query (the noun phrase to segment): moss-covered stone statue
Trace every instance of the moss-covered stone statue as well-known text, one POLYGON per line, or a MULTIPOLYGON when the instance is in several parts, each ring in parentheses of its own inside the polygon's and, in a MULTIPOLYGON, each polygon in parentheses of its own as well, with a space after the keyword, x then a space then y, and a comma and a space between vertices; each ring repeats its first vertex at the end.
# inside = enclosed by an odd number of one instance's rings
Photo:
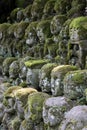
POLYGON ((31 13, 33 21, 35 20, 39 20, 42 16, 42 12, 45 4, 47 0, 42 1, 44 0, 34 0, 33 5, 32 3, 31 13))
POLYGON ((42 42, 44 44, 46 38, 47 38, 51 37, 50 24, 51 20, 43 20, 39 22, 37 26, 37 35, 41 44, 42 42))
POLYGON ((51 21, 50 27, 52 35, 53 34, 54 35, 58 35, 62 27, 62 26, 66 20, 66 16, 64 15, 55 15, 51 21))
POLYGON ((50 96, 48 94, 40 92, 35 93, 31 94, 28 96, 28 98, 27 107, 25 111, 25 117, 26 121, 29 121, 29 119, 32 123, 33 130, 34 128, 36 130, 36 128, 39 130, 40 130, 40 128, 43 130, 44 130, 43 127, 43 123, 42 114, 43 102, 50 96), (41 124, 42 122, 42 126, 41 124))
POLYGON ((25 62, 25 66, 29 69, 27 69, 26 81, 27 85, 33 87, 37 89, 41 89, 39 87, 39 72, 42 66, 50 61, 48 60, 32 60, 25 62))
POLYGON ((2 126, 3 124, 4 129, 10 129, 12 127, 10 125, 12 118, 13 120, 16 114, 15 107, 15 102, 14 98, 10 98, 12 97, 8 98, 7 97, 6 102, 7 102, 4 109, 4 113, 2 121, 2 126))
POLYGON ((38 39, 36 31, 36 29, 38 22, 31 22, 27 28, 26 27, 25 34, 26 44, 27 44, 31 47, 38 43, 38 39))
POLYGON ((54 5, 55 5, 56 0, 50 0, 48 1, 47 1, 44 7, 43 12, 42 19, 45 19, 51 17, 55 15, 54 5))
POLYGON ((0 24, 0 52, 1 56, 8 57, 6 56, 11 56, 11 52, 10 52, 8 44, 9 44, 8 33, 7 35, 7 30, 10 26, 10 24, 8 23, 2 23, 4 24, 0 24))
POLYGON ((32 5, 28 5, 27 7, 23 9, 23 11, 24 21, 29 21, 30 23, 31 19, 31 9, 32 5))
POLYGON ((51 72, 53 68, 57 66, 55 63, 49 63, 44 65, 43 65, 39 73, 39 87, 40 87, 42 92, 51 93, 51 72))
POLYGON ((69 45, 70 43, 68 52, 70 55, 70 59, 74 58, 72 57, 77 57, 78 59, 77 61, 80 68, 83 69, 85 68, 86 58, 87 52, 87 48, 86 44, 87 40, 87 17, 77 17, 79 18, 75 18, 74 21, 73 19, 70 25, 70 29, 69 33, 70 37, 70 41, 69 45))
POLYGON ((58 130, 58 127, 62 120, 64 116, 64 113, 70 109, 72 107, 71 102, 70 100, 64 97, 59 97, 61 96, 57 97, 53 97, 49 98, 46 100, 45 101, 43 107, 43 114, 44 126, 48 128, 46 129, 55 130, 53 129, 58 130))
POLYGON ((3 62, 3 75, 9 76, 9 67, 12 62, 16 60, 16 58, 14 57, 10 57, 6 58, 3 62))
POLYGON ((13 61, 9 67, 9 74, 10 78, 14 79, 18 78, 20 69, 19 64, 19 62, 18 61, 14 61, 14 63, 13 61))
POLYGON ((83 1, 79 0, 71 0, 71 6, 70 10, 69 10, 66 12, 68 17, 72 18, 73 17, 78 17, 84 15, 85 12, 86 0, 81 0, 83 1))
POLYGON ((68 1, 69 0, 56 0, 55 4, 54 9, 55 10, 57 14, 66 14, 69 10, 71 8, 71 4, 72 0, 68 1))
POLYGON ((61 65, 56 67, 52 70, 51 75, 51 91, 53 96, 58 96, 63 95, 64 92, 62 91, 64 90, 63 81, 64 77, 67 72, 77 70, 77 67, 76 66, 66 65, 61 65))
POLYGON ((62 130, 74 130, 72 129, 77 130, 83 130, 83 128, 87 126, 87 112, 86 114, 87 106, 86 105, 82 105, 80 106, 81 105, 73 107, 70 111, 65 113, 64 119, 60 125, 61 126, 57 129, 62 130))
POLYGON ((80 99, 85 97, 85 93, 86 85, 87 84, 86 81, 87 70, 76 70, 78 71, 73 71, 66 74, 64 78, 64 93, 69 99, 80 100, 80 99))

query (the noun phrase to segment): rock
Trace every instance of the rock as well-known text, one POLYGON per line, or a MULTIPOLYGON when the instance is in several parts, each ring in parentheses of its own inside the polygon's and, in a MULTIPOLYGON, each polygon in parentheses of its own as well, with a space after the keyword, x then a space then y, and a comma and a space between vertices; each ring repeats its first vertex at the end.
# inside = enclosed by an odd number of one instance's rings
POLYGON ((38 43, 37 32, 36 34, 36 29, 38 22, 31 22, 27 28, 26 28, 25 32, 26 44, 30 47, 31 47, 38 43))
POLYGON ((77 70, 77 67, 75 66, 65 65, 61 65, 56 67, 52 70, 51 75, 51 91, 53 96, 59 96, 63 95, 64 91, 63 93, 64 89, 63 80, 66 73, 69 73, 67 72, 77 70))
POLYGON ((64 113, 70 109, 72 105, 70 104, 72 104, 70 100, 64 97, 59 97, 61 96, 57 97, 53 97, 49 98, 46 100, 45 101, 43 107, 43 119, 46 126, 47 124, 47 126, 50 130, 52 128, 56 130, 56 127, 57 129, 64 116, 64 113))
POLYGON ((36 93, 31 94, 28 96, 28 100, 27 105, 28 105, 25 111, 25 120, 28 121, 30 120, 33 124, 32 123, 33 126, 33 130, 38 124, 38 129, 39 127, 41 124, 39 124, 43 121, 42 117, 42 113, 43 103, 48 97, 50 97, 48 94, 40 92, 38 92, 36 93))
POLYGON ((9 76, 9 67, 12 62, 16 60, 16 58, 14 57, 10 57, 6 58, 3 62, 3 75, 9 76))
POLYGON ((86 79, 87 71, 85 70, 76 70, 78 71, 74 71, 67 73, 64 79, 64 95, 66 96, 70 99, 75 99, 73 100, 79 99, 83 97, 84 97, 84 92, 86 88, 86 79))
POLYGON ((51 37, 50 24, 51 21, 49 20, 43 20, 39 22, 37 26, 37 30, 36 28, 37 31, 37 35, 39 39, 40 43, 44 44, 46 38, 51 37))
POLYGON ((54 10, 55 10, 57 14, 66 14, 69 10, 71 7, 71 2, 72 0, 68 3, 68 0, 63 0, 65 1, 59 0, 61 1, 57 0, 55 3, 54 10))
POLYGON ((11 79, 15 79, 18 78, 20 69, 19 64, 19 62, 18 61, 14 61, 14 63, 13 61, 9 67, 9 75, 11 79))
POLYGON ((61 124, 59 128, 59 130, 68 130, 72 129, 77 130, 82 130, 86 125, 87 127, 87 112, 86 112, 87 110, 87 106, 85 105, 81 105, 83 106, 77 106, 73 107, 70 111, 65 113, 64 119, 61 124))
POLYGON ((62 27, 62 26, 64 23, 66 19, 65 15, 55 15, 51 21, 50 27, 51 31, 52 34, 57 35, 58 35, 62 27))
POLYGON ((53 7, 54 7, 56 0, 50 0, 48 1, 47 1, 44 7, 43 12, 42 19, 44 19, 54 16, 55 12, 53 7))
POLYGON ((48 1, 44 0, 45 1, 41 0, 40 1, 38 0, 34 0, 33 4, 32 5, 31 11, 32 19, 35 20, 39 20, 42 16, 42 12, 46 2, 48 1))

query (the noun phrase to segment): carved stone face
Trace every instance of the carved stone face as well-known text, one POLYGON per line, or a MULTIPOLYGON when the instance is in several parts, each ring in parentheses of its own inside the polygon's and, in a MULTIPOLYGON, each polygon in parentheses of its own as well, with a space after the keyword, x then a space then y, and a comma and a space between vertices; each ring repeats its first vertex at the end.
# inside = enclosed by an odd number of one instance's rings
POLYGON ((73 41, 78 41, 79 39, 79 33, 78 35, 79 31, 78 29, 71 28, 73 29, 70 29, 70 40, 73 41))
POLYGON ((26 39, 26 44, 29 44, 27 45, 32 46, 38 42, 36 32, 32 31, 28 33, 28 37, 26 39))
POLYGON ((37 35, 39 39, 39 40, 42 44, 45 40, 45 34, 43 33, 43 29, 42 28, 38 28, 37 31, 37 35))

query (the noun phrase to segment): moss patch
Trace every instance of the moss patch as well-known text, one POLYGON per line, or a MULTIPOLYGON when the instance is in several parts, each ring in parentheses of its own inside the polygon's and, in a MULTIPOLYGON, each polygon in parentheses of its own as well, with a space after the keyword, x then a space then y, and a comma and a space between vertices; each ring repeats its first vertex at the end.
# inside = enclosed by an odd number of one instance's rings
POLYGON ((57 74, 64 76, 67 72, 77 70, 77 67, 76 66, 66 65, 62 65, 55 67, 52 71, 51 75, 53 76, 51 77, 57 77, 59 75, 57 74))
POLYGON ((76 70, 78 71, 73 71, 72 73, 72 71, 66 74, 66 76, 71 75, 71 79, 73 83, 74 82, 76 84, 87 84, 86 82, 87 78, 87 70, 76 70))
POLYGON ((14 91, 19 90, 17 89, 21 89, 21 87, 19 86, 11 86, 13 87, 9 87, 4 94, 5 98, 14 97, 15 95, 14 96, 14 91))
POLYGON ((70 28, 74 28, 77 29, 82 27, 83 28, 87 30, 87 17, 77 17, 79 18, 75 18, 72 22, 71 21, 70 28))
POLYGON ((47 60, 43 59, 44 60, 40 59, 42 60, 32 60, 25 62, 25 66, 29 68, 35 68, 35 65, 37 67, 38 66, 42 66, 47 63, 51 61, 47 60))

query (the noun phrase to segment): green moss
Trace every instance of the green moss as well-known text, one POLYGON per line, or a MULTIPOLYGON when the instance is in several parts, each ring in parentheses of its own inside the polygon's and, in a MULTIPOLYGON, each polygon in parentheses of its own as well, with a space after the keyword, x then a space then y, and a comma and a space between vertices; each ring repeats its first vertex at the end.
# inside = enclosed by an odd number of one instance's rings
POLYGON ((31 68, 35 68, 35 65, 37 67, 38 66, 42 66, 47 63, 49 62, 49 60, 43 59, 44 60, 41 59, 39 60, 32 60, 25 62, 25 66, 31 68))
POLYGON ((42 117, 42 113, 43 105, 44 100, 50 97, 48 94, 40 92, 36 93, 34 93, 30 95, 29 94, 28 101, 28 105, 30 109, 31 115, 31 120, 36 122, 41 121, 42 117))
POLYGON ((9 28, 11 24, 7 23, 2 23, 4 24, 0 24, 0 32, 2 33, 2 37, 6 37, 7 33, 7 29, 9 28))
POLYGON ((43 65, 41 69, 42 72, 45 72, 46 75, 44 76, 51 78, 51 75, 50 74, 53 68, 57 66, 57 64, 55 63, 48 63, 44 65, 43 65))
POLYGON ((22 82, 18 85, 21 86, 24 88, 28 86, 27 85, 26 81, 22 82))
POLYGON ((87 30, 87 17, 82 16, 82 17, 75 18, 71 23, 70 26, 70 28, 75 28, 76 29, 83 28, 87 30))
POLYGON ((47 52, 47 50, 49 54, 53 57, 55 57, 57 48, 58 48, 58 44, 53 41, 53 38, 47 38, 44 46, 44 54, 48 53, 47 52))
POLYGON ((33 121, 32 123, 30 119, 29 121, 23 120, 21 124, 21 127, 24 129, 29 130, 33 130, 33 121))
POLYGON ((72 71, 79 69, 75 66, 67 65, 62 65, 58 66, 53 69, 51 74, 53 78, 54 76, 54 78, 57 77, 59 75, 60 77, 60 75, 64 77, 64 75, 70 71, 74 72, 72 71))
POLYGON ((72 81, 76 84, 86 84, 86 82, 87 70, 80 70, 76 71, 70 72, 66 75, 70 74, 68 75, 72 75, 71 76, 72 81))
POLYGON ((28 37, 28 33, 31 32, 35 34, 36 36, 36 29, 38 22, 37 21, 35 22, 31 22, 27 28, 26 27, 25 33, 25 37, 28 37))
POLYGON ((16 21, 17 17, 17 12, 21 10, 23 8, 15 8, 10 14, 10 18, 12 22, 16 21))
POLYGON ((3 70, 6 75, 8 75, 9 71, 8 73, 9 70, 9 67, 12 62, 18 59, 14 57, 9 57, 7 58, 3 61, 3 70))
POLYGON ((20 126, 21 122, 20 124, 20 121, 18 117, 15 117, 11 122, 11 126, 13 130, 19 130, 20 126))
POLYGON ((2 23, 4 24, 0 24, 0 30, 1 32, 5 32, 6 30, 11 24, 7 23, 2 23))
POLYGON ((56 0, 51 0, 47 1, 44 7, 44 8, 43 12, 49 15, 50 13, 51 15, 54 11, 53 7, 54 7, 56 0))
POLYGON ((18 37, 16 38, 22 39, 25 33, 25 30, 29 24, 29 22, 21 21, 22 22, 18 23, 15 29, 15 32, 13 32, 17 35, 14 35, 18 37))
POLYGON ((79 4, 83 4, 85 6, 86 5, 86 1, 85 0, 81 1, 83 0, 73 0, 71 4, 72 4, 72 7, 74 7, 78 5, 79 4))
POLYGON ((57 0, 55 3, 54 10, 59 14, 65 14, 71 7, 71 2, 67 0, 57 0))
POLYGON ((9 37, 10 35, 12 39, 14 35, 14 31, 18 24, 16 23, 12 24, 11 25, 8 29, 7 32, 8 30, 9 37))
POLYGON ((35 18, 41 18, 43 9, 45 4, 47 1, 47 0, 42 1, 44 0, 34 0, 33 5, 32 3, 31 13, 34 19, 35 18))

